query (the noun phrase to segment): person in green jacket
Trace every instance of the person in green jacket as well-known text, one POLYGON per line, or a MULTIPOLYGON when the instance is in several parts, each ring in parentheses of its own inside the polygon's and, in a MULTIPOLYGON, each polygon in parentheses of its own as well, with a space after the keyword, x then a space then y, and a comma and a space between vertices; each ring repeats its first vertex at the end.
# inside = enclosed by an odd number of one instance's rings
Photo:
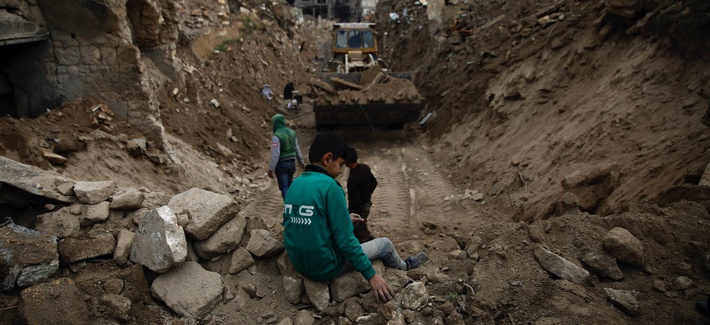
POLYGON ((348 212, 344 190, 335 179, 341 172, 348 146, 335 134, 319 134, 314 139, 309 150, 309 157, 311 164, 307 166, 303 174, 294 180, 286 195, 283 215, 284 237, 285 248, 294 267, 303 275, 311 280, 323 282, 329 281, 353 269, 361 273, 369 283, 378 301, 386 302, 394 297, 394 291, 386 281, 373 269, 370 260, 380 259, 385 266, 405 270, 410 270, 418 267, 428 259, 423 251, 402 261, 390 239, 382 237, 360 244, 353 233, 353 223, 364 221, 359 215, 348 212))
POLYGON ((268 176, 272 178, 276 177, 281 194, 284 198, 293 180, 293 176, 296 170, 296 160, 301 168, 305 168, 300 148, 297 141, 296 132, 286 126, 286 121, 283 115, 277 114, 272 117, 273 133, 271 147, 272 156, 269 166, 268 176))

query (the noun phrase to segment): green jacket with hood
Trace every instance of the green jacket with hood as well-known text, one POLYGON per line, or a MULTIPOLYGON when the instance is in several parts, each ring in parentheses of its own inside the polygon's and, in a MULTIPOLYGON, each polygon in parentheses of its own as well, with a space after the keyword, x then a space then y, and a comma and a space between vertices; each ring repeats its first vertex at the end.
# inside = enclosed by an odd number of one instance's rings
POLYGON ((286 121, 283 115, 277 114, 272 117, 272 122, 273 132, 274 136, 278 137, 280 144, 280 152, 279 161, 281 161, 289 158, 293 158, 297 156, 296 151, 296 132, 286 126, 286 121))
POLYGON ((348 212, 344 190, 323 168, 317 165, 309 165, 301 176, 295 179, 286 194, 283 219, 285 247, 292 263, 299 272, 310 279, 317 281, 328 281, 336 277, 341 271, 344 260, 348 259, 355 269, 359 272, 369 281, 376 273, 353 233, 353 226, 348 212))

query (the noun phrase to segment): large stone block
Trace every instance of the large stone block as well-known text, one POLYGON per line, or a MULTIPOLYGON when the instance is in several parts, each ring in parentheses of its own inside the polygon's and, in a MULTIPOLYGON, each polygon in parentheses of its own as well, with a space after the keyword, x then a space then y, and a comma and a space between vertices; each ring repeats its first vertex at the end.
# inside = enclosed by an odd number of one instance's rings
POLYGON ((109 202, 104 201, 94 205, 85 205, 82 210, 84 210, 81 216, 80 220, 81 226, 86 226, 105 221, 109 215, 109 202))
POLYGON ((159 208, 152 210, 141 218, 140 225, 136 232, 136 235, 131 250, 130 260, 143 265, 156 272, 164 273, 170 270, 173 266, 182 264, 187 256, 187 243, 183 229, 177 223, 177 219, 175 215, 167 205, 159 208))
POLYGON ((0 291, 10 290, 16 286, 29 286, 46 279, 55 273, 59 265, 56 237, 10 223, 0 227, 0 291))
POLYGON ((161 275, 156 278, 151 287, 153 296, 161 300, 174 311, 182 316, 196 318, 200 318, 207 315, 222 298, 223 289, 223 281, 221 276, 217 273, 207 271, 195 262, 187 262, 181 266, 175 268, 169 272, 161 275))
POLYGON ((92 238, 86 239, 66 238, 59 242, 59 249, 60 261, 63 263, 71 263, 100 256, 113 254, 116 246, 116 241, 113 235, 107 232, 101 232, 93 235, 92 238))
POLYGON ((89 311, 84 298, 85 295, 77 288, 73 280, 69 278, 63 278, 47 283, 38 284, 23 290, 21 294, 21 300, 19 310, 19 316, 23 324, 76 324, 78 325, 89 324, 89 311))
POLYGON ((237 215, 222 226, 206 240, 202 241, 196 241, 194 245, 194 249, 198 256, 204 259, 208 259, 218 255, 223 254, 239 246, 246 228, 246 218, 242 215, 237 215))
POLYGON ((74 192, 79 202, 86 204, 96 204, 107 200, 109 196, 113 194, 116 189, 116 184, 112 181, 88 182, 80 181, 75 183, 74 188, 74 192))
POLYGON ((229 196, 216 193, 196 188, 191 189, 176 195, 171 198, 168 204, 170 208, 176 211, 181 210, 189 212, 190 220, 188 224, 185 228, 185 233, 190 237, 199 240, 205 240, 215 232, 221 226, 232 218, 235 213, 238 212, 238 204, 229 196))
POLYGON ((71 207, 66 207, 53 212, 38 215, 36 220, 35 229, 46 234, 53 235, 59 238, 69 237, 73 237, 77 236, 80 230, 80 217, 71 213, 71 207))
MULTIPOLYGON (((0 183, 5 183, 25 192, 63 202, 68 203, 73 203, 75 199, 62 193, 57 187, 74 182, 52 171, 46 171, 34 166, 23 164, 0 155, 0 183)), ((23 199, 16 203, 24 203, 23 199)))

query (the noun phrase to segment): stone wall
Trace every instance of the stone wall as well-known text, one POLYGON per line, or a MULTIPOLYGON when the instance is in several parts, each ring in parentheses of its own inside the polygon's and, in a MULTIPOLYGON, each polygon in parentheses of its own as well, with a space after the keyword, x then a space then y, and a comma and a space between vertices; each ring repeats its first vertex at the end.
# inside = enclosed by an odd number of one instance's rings
POLYGON ((15 73, 7 78, 12 85, 38 90, 25 96, 16 90, 16 99, 19 115, 36 116, 64 101, 94 95, 106 101, 114 112, 142 131, 158 148, 165 149, 167 145, 162 127, 156 91, 164 82, 171 81, 181 84, 180 62, 175 57, 175 44, 178 34, 179 22, 178 13, 183 1, 157 0, 81 0, 69 1, 47 0, 0 0, 0 8, 9 8, 12 13, 47 27, 51 37, 49 41, 35 43, 11 50, 0 48, 0 58, 9 59, 16 71, 35 71, 31 74, 15 73), (162 76, 147 73, 146 66, 156 67, 162 76))

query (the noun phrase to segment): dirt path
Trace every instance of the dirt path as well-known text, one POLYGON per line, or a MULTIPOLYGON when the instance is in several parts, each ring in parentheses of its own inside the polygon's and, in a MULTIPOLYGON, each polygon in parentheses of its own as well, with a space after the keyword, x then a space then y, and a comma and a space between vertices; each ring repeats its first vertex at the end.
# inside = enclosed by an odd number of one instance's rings
MULTIPOLYGON (((439 168, 439 164, 429 156, 429 148, 422 146, 419 136, 413 136, 402 130, 383 130, 366 127, 336 128, 333 132, 342 137, 352 146, 358 150, 360 161, 370 166, 379 184, 373 196, 373 206, 370 217, 370 229, 378 236, 386 236, 393 240, 404 257, 422 250, 433 251, 440 250, 444 254, 457 249, 454 235, 472 234, 477 228, 489 222, 482 216, 482 204, 469 199, 456 199, 463 195, 465 189, 457 189, 451 181, 450 176, 439 168)), ((269 228, 276 231, 282 231, 281 220, 282 203, 275 180, 267 179, 255 200, 244 209, 244 213, 262 218, 269 228)), ((302 151, 307 161, 309 145, 315 134, 313 130, 314 120, 311 108, 307 106, 299 113, 286 115, 288 121, 295 125, 302 151)), ((345 188, 349 171, 346 167, 338 180, 345 188)), ((269 154, 265 149, 263 161, 268 161, 269 154)))

